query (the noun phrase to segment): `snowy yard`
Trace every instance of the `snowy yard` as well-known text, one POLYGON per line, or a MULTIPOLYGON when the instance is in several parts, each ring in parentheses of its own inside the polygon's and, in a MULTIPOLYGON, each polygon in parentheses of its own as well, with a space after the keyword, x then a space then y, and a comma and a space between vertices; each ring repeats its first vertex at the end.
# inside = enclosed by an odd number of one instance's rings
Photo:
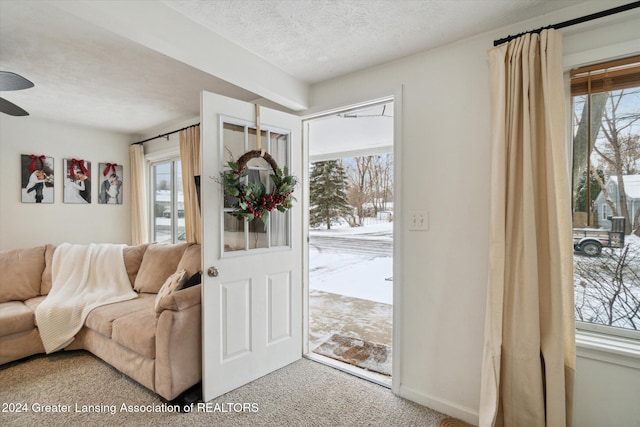
POLYGON ((392 258, 390 249, 382 252, 377 244, 386 243, 388 247, 392 240, 392 222, 382 222, 361 227, 351 228, 346 225, 336 226, 330 230, 314 229, 310 231, 311 238, 309 259, 310 281, 310 289, 363 299, 381 303, 392 304, 393 285, 392 278, 392 258), (315 237, 347 238, 352 242, 352 246, 342 245, 333 248, 321 247, 313 242, 315 237), (375 253, 366 253, 367 246, 376 247, 375 253), (380 255, 384 252, 388 252, 388 256, 380 255))
MULTIPOLYGON (((335 227, 330 230, 311 230, 310 243, 310 253, 309 344, 312 351, 331 340, 335 335, 353 338, 390 347, 392 343, 392 296, 393 292, 392 271, 392 223, 387 222, 379 224, 368 224, 363 227, 351 228, 346 225, 335 227)), ((344 361, 340 356, 333 358, 344 361)))
MULTIPOLYGON (((388 243, 393 241, 392 222, 379 222, 352 229, 345 224, 334 226, 331 230, 315 229, 310 230, 310 289, 388 304, 392 304, 393 287, 392 276, 392 258, 388 243), (366 248, 371 248, 373 253, 366 253, 366 248), (353 241, 351 245, 343 243, 348 240, 353 241), (331 246, 325 242, 336 242, 331 246), (386 244, 386 250, 380 245, 386 244)), ((604 248, 601 256, 589 257, 578 254, 574 256, 574 283, 577 320, 634 329, 640 328, 640 314, 638 310, 640 298, 640 236, 626 236, 626 244, 629 248, 624 259, 622 250, 604 248)))
POLYGON ((640 329, 640 237, 633 235, 625 236, 625 249, 613 249, 603 248, 601 256, 591 257, 580 255, 574 256, 574 292, 576 312, 576 320, 631 329, 640 329))

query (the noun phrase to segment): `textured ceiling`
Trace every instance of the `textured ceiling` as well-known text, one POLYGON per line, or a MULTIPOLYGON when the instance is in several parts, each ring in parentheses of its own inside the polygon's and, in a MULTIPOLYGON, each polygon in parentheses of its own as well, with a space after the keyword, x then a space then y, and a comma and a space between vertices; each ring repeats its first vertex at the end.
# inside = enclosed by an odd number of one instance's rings
POLYGON ((2 96, 27 110, 31 115, 126 133, 136 133, 168 122, 182 120, 198 116, 200 91, 206 88, 244 100, 254 100, 257 96, 174 60, 65 13, 46 4, 35 2, 2 1, 0 5, 0 69, 19 73, 35 83, 35 87, 24 91, 3 92, 2 96))
POLYGON ((284 0, 262 1, 220 0, 163 0, 165 4, 195 21, 276 65, 296 77, 310 83, 314 83, 432 48, 565 7, 584 2, 579 0, 329 0, 284 0))
MULTIPOLYGON (((27 77, 36 87, 22 91, 3 92, 2 96, 30 112, 33 117, 72 123, 132 134, 147 134, 156 129, 199 115, 199 92, 206 90, 249 101, 266 96, 240 87, 177 59, 173 55, 159 52, 133 40, 122 28, 100 26, 72 14, 59 4, 68 2, 0 0, 0 70, 12 71, 27 77)), ((238 48, 260 57, 302 82, 314 83, 459 40, 476 34, 580 3, 580 0, 329 0, 238 0, 139 2, 107 2, 95 0, 86 5, 102 3, 117 11, 122 5, 134 3, 141 8, 164 4, 163 14, 189 19, 236 44, 238 48)), ((161 29, 167 40, 180 38, 170 24, 161 29)), ((240 70, 242 66, 233 55, 219 59, 240 70)))

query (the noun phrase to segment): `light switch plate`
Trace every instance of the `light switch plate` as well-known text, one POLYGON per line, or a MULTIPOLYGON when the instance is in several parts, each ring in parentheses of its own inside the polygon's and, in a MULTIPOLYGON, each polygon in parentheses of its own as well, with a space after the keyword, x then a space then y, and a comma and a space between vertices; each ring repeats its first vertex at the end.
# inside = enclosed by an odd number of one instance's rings
POLYGON ((408 229, 412 231, 429 231, 429 221, 428 212, 424 211, 409 211, 409 225, 408 229))

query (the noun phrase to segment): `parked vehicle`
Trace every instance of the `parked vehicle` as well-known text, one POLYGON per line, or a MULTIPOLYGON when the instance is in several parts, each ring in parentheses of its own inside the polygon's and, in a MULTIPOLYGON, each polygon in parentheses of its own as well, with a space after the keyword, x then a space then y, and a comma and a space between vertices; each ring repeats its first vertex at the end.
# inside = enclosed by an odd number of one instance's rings
MULTIPOLYGON (((172 213, 171 207, 167 206, 169 207, 165 207, 162 213, 162 216, 166 218, 170 218, 172 213)), ((184 209, 182 208, 178 208, 178 216, 179 218, 183 218, 184 216, 184 209)))
POLYGON ((625 217, 609 217, 607 218, 611 223, 611 230, 601 229, 585 228, 573 229, 573 241, 574 251, 578 253, 582 253, 588 256, 596 256, 600 255, 603 247, 616 248, 621 248, 624 246, 625 234, 625 217))

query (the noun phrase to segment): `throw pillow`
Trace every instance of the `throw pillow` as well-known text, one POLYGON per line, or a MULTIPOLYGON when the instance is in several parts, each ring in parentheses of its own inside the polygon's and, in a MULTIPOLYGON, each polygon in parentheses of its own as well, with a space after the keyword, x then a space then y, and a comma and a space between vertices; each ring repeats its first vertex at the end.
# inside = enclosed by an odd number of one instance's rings
POLYGON ((166 279, 158 293, 155 300, 155 307, 157 311, 159 303, 162 298, 175 292, 181 289, 184 285, 187 279, 187 273, 184 269, 174 273, 166 279))
POLYGON ((181 270, 186 267, 178 267, 178 264, 186 249, 191 245, 190 243, 168 244, 155 243, 149 245, 144 253, 143 258, 134 282, 134 291, 141 293, 150 293, 157 294, 164 280, 174 272, 181 270))
POLYGON ((176 270, 186 269, 189 276, 201 270, 201 244, 191 244, 185 251, 181 259, 177 265, 176 270))
POLYGON ((191 276, 185 283, 182 288, 182 289, 186 289, 193 286, 197 285, 201 283, 201 272, 197 272, 191 276))
POLYGON ((39 296, 40 292, 42 277, 45 267, 45 245, 26 249, 17 249, 9 251, 0 251, 0 303, 11 301, 22 301, 39 296))
POLYGON ((123 256, 125 267, 131 283, 132 287, 135 285, 135 280, 139 270, 146 250, 149 244, 143 244, 139 245, 133 246, 128 246, 124 247, 123 252, 123 256))

